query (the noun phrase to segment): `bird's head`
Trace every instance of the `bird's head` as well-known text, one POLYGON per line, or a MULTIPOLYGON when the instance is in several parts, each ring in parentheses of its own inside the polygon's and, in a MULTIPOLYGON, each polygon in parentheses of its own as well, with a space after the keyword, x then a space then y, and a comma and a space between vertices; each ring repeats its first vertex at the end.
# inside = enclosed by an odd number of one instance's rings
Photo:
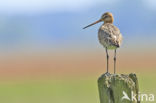
POLYGON ((104 23, 113 23, 114 20, 113 15, 113 14, 109 12, 104 13, 101 17, 101 21, 104 21, 104 23))
POLYGON ((107 12, 103 14, 99 20, 83 28, 84 29, 98 23, 103 21, 105 23, 113 23, 114 19, 112 13, 108 12, 107 12))

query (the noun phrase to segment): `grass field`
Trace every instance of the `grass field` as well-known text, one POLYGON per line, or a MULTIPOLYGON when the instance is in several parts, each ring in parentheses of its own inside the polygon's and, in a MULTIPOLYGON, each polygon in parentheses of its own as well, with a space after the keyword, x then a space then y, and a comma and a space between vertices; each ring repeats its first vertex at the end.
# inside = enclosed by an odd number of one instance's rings
MULTIPOLYGON (((0 84, 0 103, 99 103, 99 98, 97 84, 97 79, 98 77, 94 76, 96 77, 80 77, 70 78, 70 77, 62 79, 52 79, 54 78, 48 79, 38 79, 24 80, 6 81, 1 81, 0 84)), ((155 80, 156 76, 154 74, 152 75, 146 74, 140 75, 139 73, 138 77, 139 77, 140 88, 140 92, 143 93, 151 93, 156 94, 156 85, 155 80)), ((144 103, 148 103, 146 102, 141 102, 144 103)))

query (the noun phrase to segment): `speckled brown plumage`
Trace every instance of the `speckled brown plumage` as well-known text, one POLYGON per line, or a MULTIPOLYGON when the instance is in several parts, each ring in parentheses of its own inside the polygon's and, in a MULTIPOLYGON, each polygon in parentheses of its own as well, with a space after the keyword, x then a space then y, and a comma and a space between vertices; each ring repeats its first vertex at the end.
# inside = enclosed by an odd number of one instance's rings
POLYGON ((120 47, 122 39, 122 36, 119 29, 117 27, 110 23, 105 23, 99 28, 98 35, 99 41, 105 48, 110 49, 115 49, 119 47, 120 47))
POLYGON ((122 36, 119 29, 115 26, 113 24, 114 19, 112 13, 108 12, 107 12, 103 14, 99 20, 83 28, 84 29, 91 26, 95 24, 103 21, 105 23, 99 28, 98 35, 98 36, 100 44, 102 44, 105 49, 106 49, 107 63, 107 72, 108 74, 109 63, 109 59, 108 50, 110 49, 114 49, 114 75, 116 72, 116 49, 120 47, 122 40, 122 36))

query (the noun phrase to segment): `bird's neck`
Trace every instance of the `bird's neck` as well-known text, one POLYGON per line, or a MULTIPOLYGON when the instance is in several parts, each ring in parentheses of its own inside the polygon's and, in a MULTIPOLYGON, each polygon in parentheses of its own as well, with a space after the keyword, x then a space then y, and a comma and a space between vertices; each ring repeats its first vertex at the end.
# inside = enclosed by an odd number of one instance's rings
POLYGON ((108 20, 110 21, 104 21, 104 24, 108 23, 113 24, 113 20, 108 20))
POLYGON ((113 24, 113 22, 104 22, 104 24, 102 25, 109 24, 113 24))
POLYGON ((109 19, 104 20, 104 23, 111 23, 112 24, 114 20, 113 17, 111 18, 107 18, 109 19))

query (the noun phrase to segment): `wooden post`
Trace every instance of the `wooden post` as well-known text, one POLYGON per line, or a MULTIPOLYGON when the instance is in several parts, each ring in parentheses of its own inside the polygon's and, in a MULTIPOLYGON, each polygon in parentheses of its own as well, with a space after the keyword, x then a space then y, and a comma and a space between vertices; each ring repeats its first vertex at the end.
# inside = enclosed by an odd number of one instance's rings
POLYGON ((128 75, 122 74, 112 74, 107 73, 103 74, 100 78, 99 76, 98 83, 99 93, 100 99, 100 103, 141 103, 138 100, 138 90, 139 92, 138 80, 135 74, 132 74, 132 73, 128 75))

